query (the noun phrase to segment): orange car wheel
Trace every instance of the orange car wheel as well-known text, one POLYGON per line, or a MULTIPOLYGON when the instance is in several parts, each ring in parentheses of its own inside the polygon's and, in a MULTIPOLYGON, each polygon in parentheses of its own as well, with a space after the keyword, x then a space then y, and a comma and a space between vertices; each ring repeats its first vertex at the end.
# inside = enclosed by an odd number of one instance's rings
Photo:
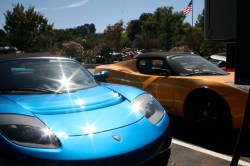
POLYGON ((185 114, 188 120, 189 120, 196 125, 198 125, 202 127, 214 128, 221 129, 219 128, 228 129, 232 129, 232 121, 230 112, 226 103, 221 97, 214 92, 212 91, 207 90, 203 90, 201 91, 197 91, 193 93, 193 94, 189 96, 185 103, 185 114))

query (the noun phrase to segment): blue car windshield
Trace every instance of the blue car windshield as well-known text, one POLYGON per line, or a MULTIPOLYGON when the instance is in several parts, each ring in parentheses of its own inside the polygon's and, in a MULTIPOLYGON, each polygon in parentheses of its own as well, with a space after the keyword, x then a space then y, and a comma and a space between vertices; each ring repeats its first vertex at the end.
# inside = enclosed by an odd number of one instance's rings
POLYGON ((93 77, 81 64, 77 62, 72 60, 62 59, 50 59, 46 58, 42 59, 35 58, 37 59, 28 59, 12 60, 0 62, 0 72, 1 70, 0 79, 0 92, 3 93, 16 93, 14 94, 23 93, 27 94, 34 93, 63 93, 72 92, 83 89, 89 88, 97 85, 97 84, 93 77))

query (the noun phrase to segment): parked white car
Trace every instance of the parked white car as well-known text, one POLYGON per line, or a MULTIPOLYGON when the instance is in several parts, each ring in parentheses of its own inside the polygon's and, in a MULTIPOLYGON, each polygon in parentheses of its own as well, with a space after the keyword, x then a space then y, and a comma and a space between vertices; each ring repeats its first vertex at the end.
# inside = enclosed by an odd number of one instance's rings
POLYGON ((225 67, 226 65, 226 53, 222 52, 224 53, 214 54, 209 56, 208 60, 216 65, 220 67, 225 67))

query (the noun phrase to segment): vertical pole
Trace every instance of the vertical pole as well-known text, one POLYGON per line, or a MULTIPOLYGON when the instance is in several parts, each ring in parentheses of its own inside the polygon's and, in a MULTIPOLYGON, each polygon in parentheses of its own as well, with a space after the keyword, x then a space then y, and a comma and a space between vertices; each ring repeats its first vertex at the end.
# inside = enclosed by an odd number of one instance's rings
MULTIPOLYGON (((249 85, 250 83, 250 78, 248 73, 243 70, 248 65, 247 56, 246 54, 245 56, 245 52, 248 51, 247 47, 243 47, 243 45, 241 45, 242 41, 248 39, 249 33, 249 25, 245 24, 242 26, 244 20, 240 19, 240 17, 244 16, 243 11, 239 10, 241 6, 246 5, 247 5, 245 1, 242 1, 236 0, 236 59, 235 72, 235 76, 237 73, 238 77, 235 78, 236 85, 237 84, 249 85), (244 26, 244 31, 243 29, 244 26)), ((248 131, 248 127, 250 123, 250 90, 249 88, 248 98, 246 106, 243 120, 242 124, 238 138, 235 148, 233 156, 231 161, 230 166, 237 166, 241 155, 241 151, 243 146, 246 141, 248 131)))
POLYGON ((49 43, 48 39, 49 41, 48 37, 48 33, 46 29, 45 36, 46 46, 46 50, 47 52, 49 48, 49 44, 48 41, 49 43))
MULTIPOLYGON (((248 98, 245 111, 243 120, 242 127, 241 127, 237 142, 235 147, 233 156, 231 161, 230 166, 238 166, 239 158, 240 160, 241 152, 240 154, 244 141, 245 143, 245 140, 248 128, 250 120, 250 97, 248 94, 248 98)), ((249 92, 250 94, 250 91, 249 92)))
POLYGON ((193 26, 193 8, 194 10, 193 0, 192 1, 192 28, 193 26))

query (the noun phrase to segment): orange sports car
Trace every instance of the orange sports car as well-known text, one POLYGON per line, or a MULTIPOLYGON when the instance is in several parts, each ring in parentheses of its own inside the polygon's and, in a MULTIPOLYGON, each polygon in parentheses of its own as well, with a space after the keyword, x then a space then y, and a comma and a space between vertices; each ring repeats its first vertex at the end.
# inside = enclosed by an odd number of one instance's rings
POLYGON ((236 129, 240 129, 244 115, 249 90, 249 86, 234 84, 234 72, 227 72, 221 69, 204 58, 198 55, 180 52, 150 52, 139 54, 132 59, 119 62, 114 64, 102 65, 96 67, 94 73, 95 78, 101 82, 105 81, 109 83, 123 84, 140 88, 145 90, 150 93, 159 100, 162 105, 167 108, 169 114, 185 118, 199 125, 219 128, 236 129))

